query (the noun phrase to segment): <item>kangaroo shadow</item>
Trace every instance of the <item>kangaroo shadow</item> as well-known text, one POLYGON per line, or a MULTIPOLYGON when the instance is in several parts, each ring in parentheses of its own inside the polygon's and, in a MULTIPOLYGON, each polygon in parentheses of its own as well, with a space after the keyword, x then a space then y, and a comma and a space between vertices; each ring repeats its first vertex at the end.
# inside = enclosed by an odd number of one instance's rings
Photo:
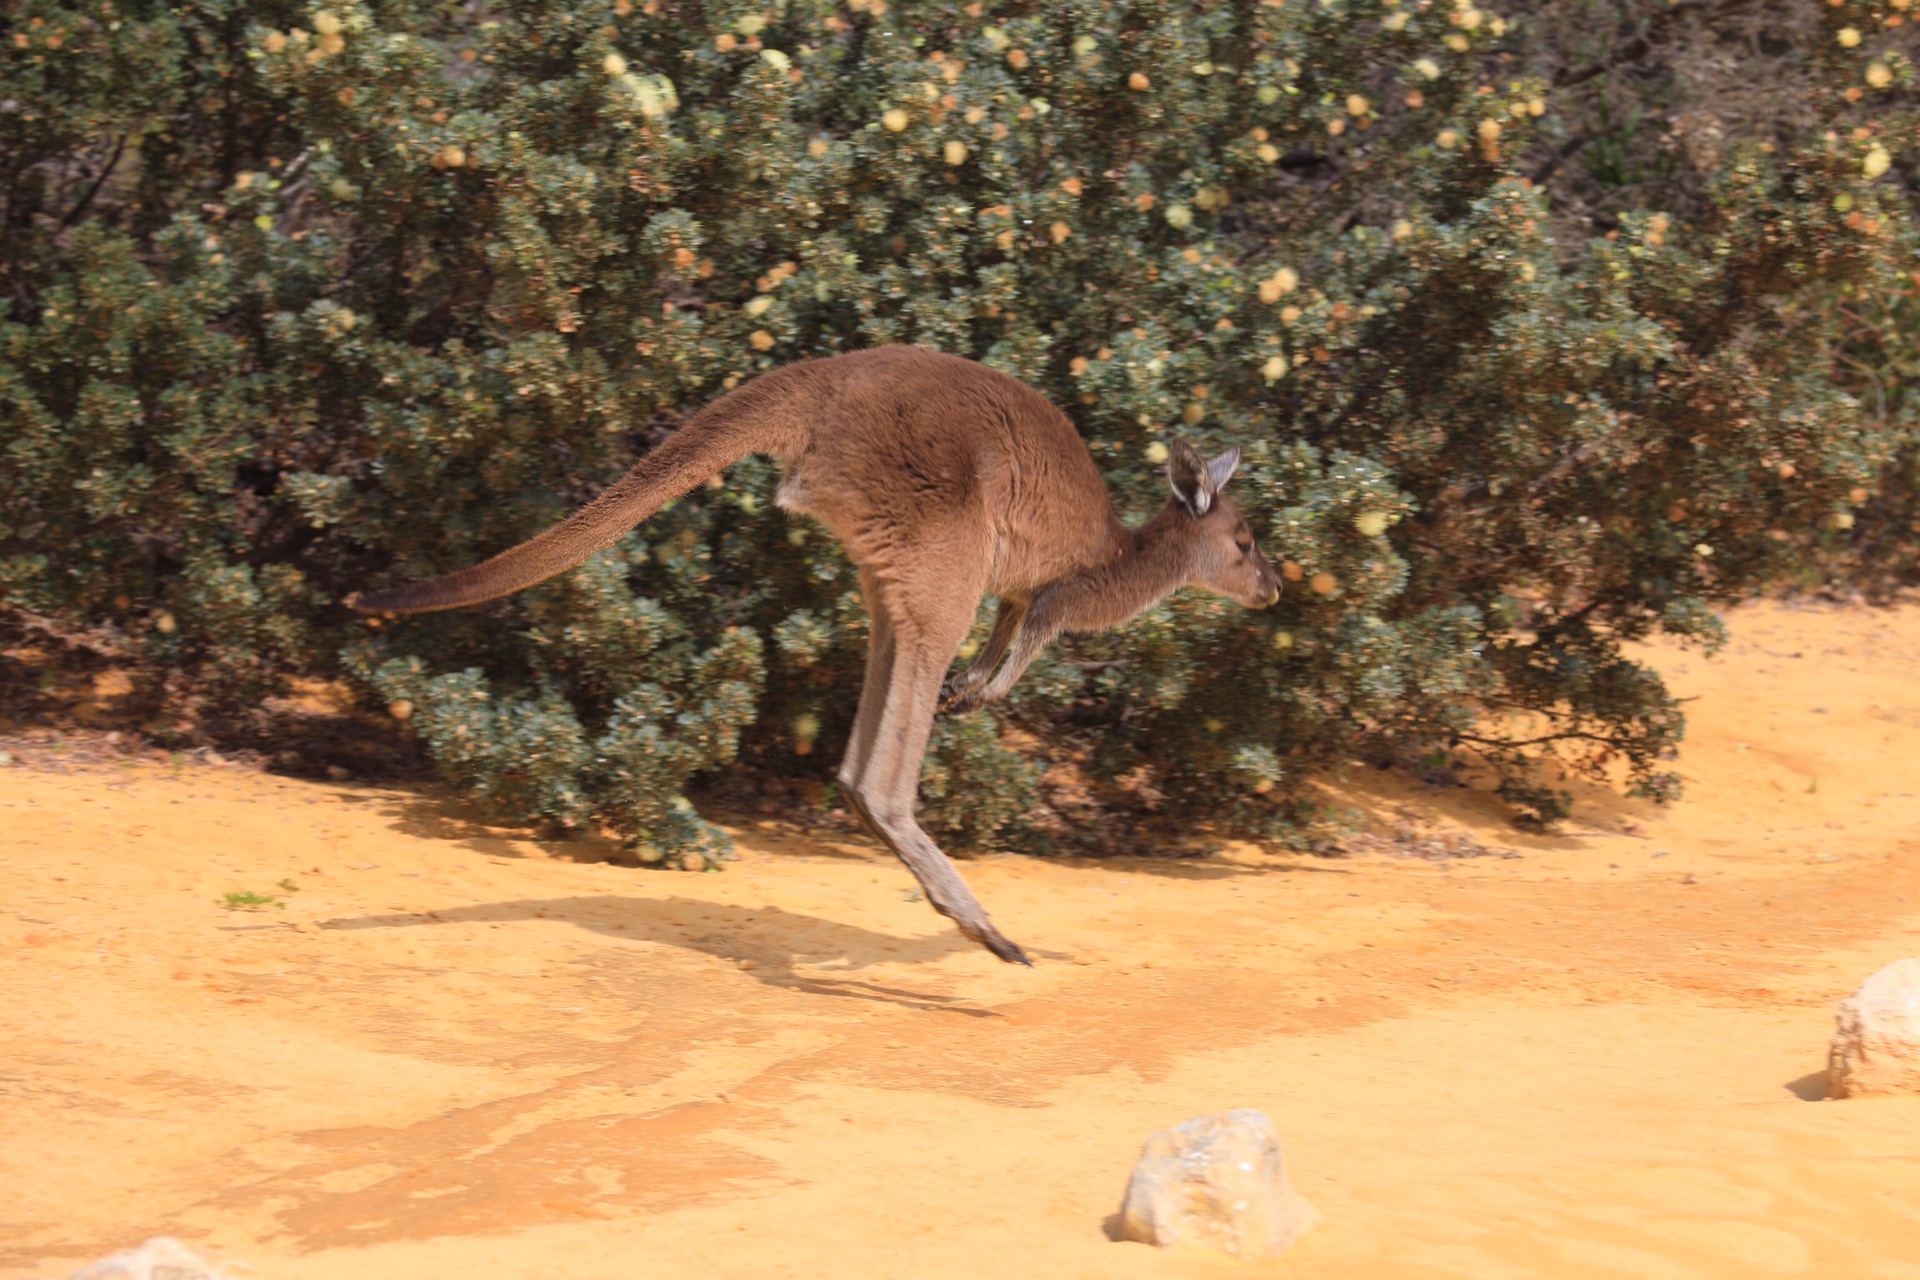
POLYGON ((1110 857, 1052 857, 1045 860, 1050 865, 1092 877, 1117 871, 1171 880, 1214 881, 1260 879, 1279 874, 1303 873, 1351 876, 1357 873, 1351 868, 1302 860, 1261 866, 1220 860, 1179 857, 1156 858, 1129 855, 1110 857))
POLYGON ((853 973, 884 962, 923 963, 976 947, 957 933, 905 939, 772 906, 747 907, 687 898, 633 898, 614 895, 584 895, 570 897, 512 900, 445 909, 336 918, 318 923, 320 928, 339 931, 430 927, 455 923, 508 923, 541 919, 562 921, 612 939, 646 941, 698 952, 741 965, 746 974, 765 985, 820 995, 859 999, 982 1018, 1002 1016, 954 997, 898 988, 857 978, 832 976, 834 972, 853 973))

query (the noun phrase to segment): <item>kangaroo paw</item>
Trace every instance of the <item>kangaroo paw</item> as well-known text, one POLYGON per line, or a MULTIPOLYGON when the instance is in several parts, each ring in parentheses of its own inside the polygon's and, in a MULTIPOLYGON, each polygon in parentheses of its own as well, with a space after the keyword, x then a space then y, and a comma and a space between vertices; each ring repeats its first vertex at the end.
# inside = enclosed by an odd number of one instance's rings
POLYGON ((954 708, 964 703, 976 685, 965 678, 964 673, 947 678, 942 684, 936 705, 936 714, 952 714, 954 708))
POLYGON ((982 701, 978 696, 976 690, 966 687, 962 687, 950 693, 943 690, 942 697, 936 708, 937 714, 948 715, 963 714, 982 705, 982 701))

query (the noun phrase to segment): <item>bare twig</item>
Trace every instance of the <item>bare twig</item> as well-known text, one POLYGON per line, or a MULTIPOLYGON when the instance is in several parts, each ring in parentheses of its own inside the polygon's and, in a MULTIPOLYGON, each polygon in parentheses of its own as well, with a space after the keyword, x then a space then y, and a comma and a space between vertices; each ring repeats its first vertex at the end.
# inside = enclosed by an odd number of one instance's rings
POLYGON ((124 134, 116 141, 111 154, 102 166, 88 190, 58 224, 58 229, 64 231, 85 213, 119 163, 130 135, 124 134))

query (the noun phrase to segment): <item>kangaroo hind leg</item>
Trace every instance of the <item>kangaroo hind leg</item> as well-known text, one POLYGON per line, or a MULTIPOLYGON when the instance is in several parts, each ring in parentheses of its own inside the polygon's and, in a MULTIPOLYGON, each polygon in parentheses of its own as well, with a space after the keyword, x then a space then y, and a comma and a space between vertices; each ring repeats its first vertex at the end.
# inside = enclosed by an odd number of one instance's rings
POLYGON ((944 675, 970 625, 974 595, 955 602, 951 593, 912 593, 894 584, 874 584, 882 589, 867 592, 876 640, 884 634, 890 638, 888 662, 871 661, 857 716, 855 740, 839 775, 844 794, 872 831, 909 867, 935 910, 953 920, 962 932, 1008 962, 1031 964, 1022 949, 1000 934, 949 860, 915 820, 914 811, 921 770, 944 675))

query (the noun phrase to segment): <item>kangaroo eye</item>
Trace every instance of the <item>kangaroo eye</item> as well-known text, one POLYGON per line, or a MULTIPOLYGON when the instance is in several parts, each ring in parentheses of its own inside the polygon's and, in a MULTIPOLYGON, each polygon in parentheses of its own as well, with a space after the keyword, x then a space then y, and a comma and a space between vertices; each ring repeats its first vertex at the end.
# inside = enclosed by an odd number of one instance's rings
POLYGON ((1242 554, 1251 554, 1253 550, 1253 543, 1249 540, 1241 540, 1235 543, 1242 554))

